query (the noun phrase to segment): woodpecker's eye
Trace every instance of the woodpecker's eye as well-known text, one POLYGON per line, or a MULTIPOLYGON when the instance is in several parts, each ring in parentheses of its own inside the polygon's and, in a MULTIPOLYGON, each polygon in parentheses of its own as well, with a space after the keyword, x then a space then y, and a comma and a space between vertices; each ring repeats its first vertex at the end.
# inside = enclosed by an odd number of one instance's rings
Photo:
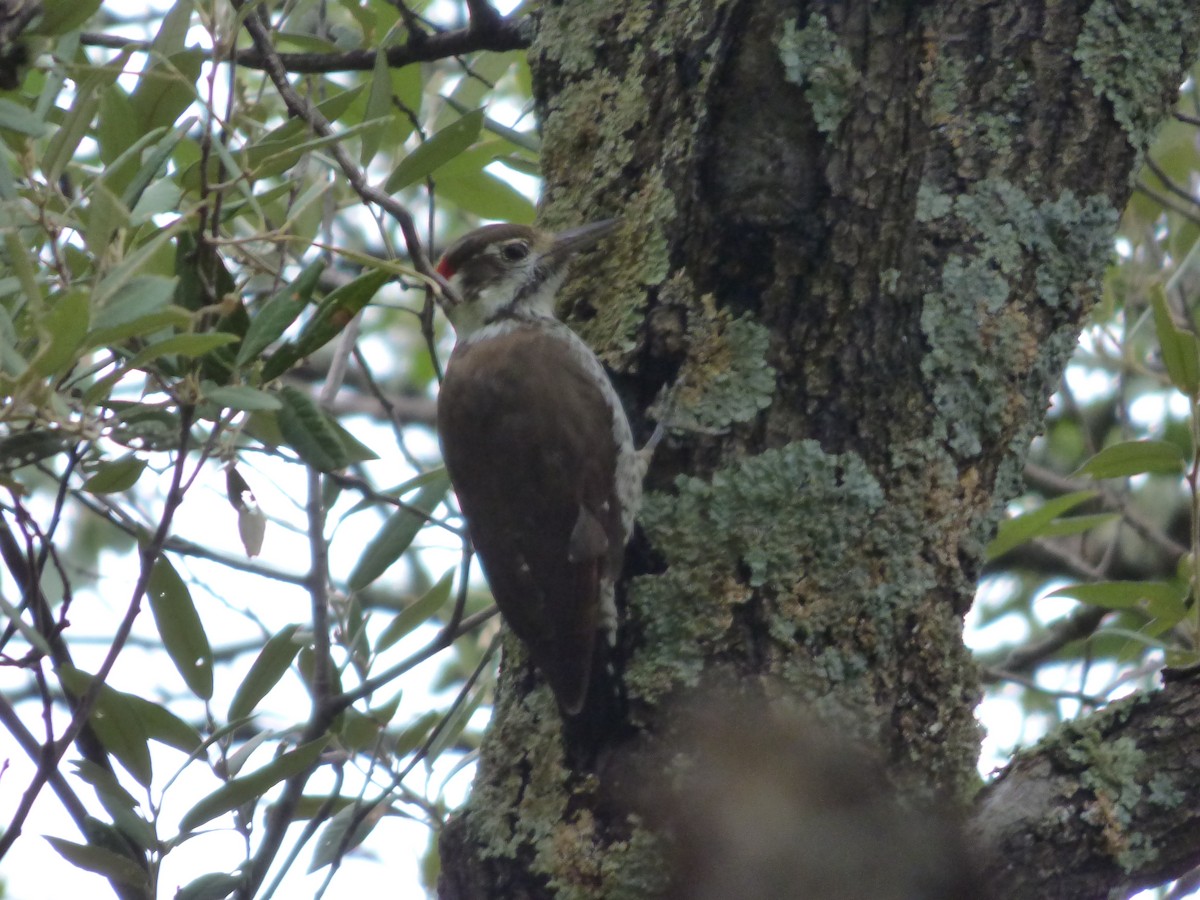
POLYGON ((512 262, 517 262, 524 259, 528 256, 529 250, 528 245, 520 241, 516 241, 505 244, 501 248, 501 253, 505 260, 512 262))

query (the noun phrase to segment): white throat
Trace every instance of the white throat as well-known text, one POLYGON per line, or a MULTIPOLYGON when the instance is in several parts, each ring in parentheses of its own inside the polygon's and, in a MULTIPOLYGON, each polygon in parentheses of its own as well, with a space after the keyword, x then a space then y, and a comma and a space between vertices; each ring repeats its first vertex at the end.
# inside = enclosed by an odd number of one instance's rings
MULTIPOLYGON (((518 293, 527 279, 525 272, 514 272, 512 276, 482 288, 470 302, 462 301, 446 312, 460 343, 470 343, 477 339, 485 329, 490 331, 506 322, 518 322, 523 319, 555 319, 555 296, 565 276, 565 271, 560 270, 541 282, 533 292, 523 296, 518 293)), ((462 297, 463 287, 461 275, 457 272, 450 280, 451 287, 462 297)))

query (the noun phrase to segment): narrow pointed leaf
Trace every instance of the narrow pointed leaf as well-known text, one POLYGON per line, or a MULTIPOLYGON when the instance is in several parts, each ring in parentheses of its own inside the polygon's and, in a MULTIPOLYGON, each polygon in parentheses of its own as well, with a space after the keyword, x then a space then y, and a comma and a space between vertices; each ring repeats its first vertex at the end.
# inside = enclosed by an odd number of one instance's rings
POLYGON ((422 597, 399 613, 388 625, 377 640, 375 648, 376 652, 387 649, 437 613, 448 600, 453 582, 454 569, 450 569, 422 597))
POLYGON ((424 178, 471 146, 478 137, 482 128, 484 113, 481 108, 466 114, 439 131, 404 158, 387 180, 385 190, 389 193, 394 193, 424 178))
POLYGON ((1085 490, 1071 493, 1055 498, 1044 503, 1038 508, 1001 522, 998 528, 996 536, 987 548, 987 559, 992 561, 1020 545, 1045 534, 1051 523, 1064 513, 1097 496, 1097 491, 1085 490))
POLYGON ((270 788, 284 780, 308 770, 314 766, 328 739, 323 737, 298 747, 294 750, 284 754, 251 774, 229 781, 194 805, 182 818, 180 824, 180 833, 186 833, 211 820, 248 802, 260 799, 270 788))
POLYGON ((442 501, 449 487, 449 480, 443 471, 442 477, 424 486, 408 506, 397 510, 392 514, 359 559, 349 579, 349 585, 352 590, 362 590, 380 576, 406 551, 434 508, 442 501))
POLYGON ((1161 474, 1174 474, 1182 472, 1185 464, 1183 454, 1176 444, 1166 441, 1145 440, 1119 443, 1106 448, 1095 455, 1080 467, 1074 475, 1086 474, 1099 479, 1122 477, 1148 473, 1161 474))
POLYGON ((1177 327, 1172 320, 1163 289, 1159 288, 1152 292, 1152 302, 1156 328, 1164 364, 1173 385, 1186 395, 1194 397, 1200 389, 1200 353, 1195 335, 1177 327))
POLYGON ((213 657, 211 647, 186 585, 166 557, 160 557, 153 567, 149 581, 147 593, 154 618, 168 655, 191 691, 203 700, 211 699, 213 688, 213 657))
POLYGON ((83 490, 95 494, 115 493, 127 490, 136 483, 147 465, 146 461, 130 454, 119 459, 102 463, 95 468, 94 472, 83 485, 83 490))
POLYGON ((252 318, 236 358, 237 365, 242 366, 255 358, 272 343, 277 340, 296 319, 310 301, 312 293, 325 267, 324 260, 319 259, 303 269, 296 279, 268 300, 252 318))
POLYGON ((232 720, 249 716, 261 701, 275 686, 286 672, 300 649, 300 644, 294 640, 298 625, 287 626, 268 640, 238 688, 229 708, 228 718, 232 720))
POLYGON ((148 874, 128 857, 102 847, 76 843, 48 835, 46 839, 60 855, 75 867, 102 875, 108 878, 146 891, 150 889, 148 874))

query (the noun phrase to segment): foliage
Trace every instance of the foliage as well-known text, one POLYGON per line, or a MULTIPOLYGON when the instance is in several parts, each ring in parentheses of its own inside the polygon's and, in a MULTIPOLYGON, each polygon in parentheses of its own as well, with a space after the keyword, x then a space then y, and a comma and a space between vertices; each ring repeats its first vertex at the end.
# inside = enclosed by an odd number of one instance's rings
POLYGON ((7 851, 55 790, 80 831, 51 841, 73 866, 106 876, 122 896, 153 896, 175 881, 192 897, 268 891, 308 843, 318 887, 380 821, 415 820, 437 829, 450 802, 442 791, 477 745, 481 718, 471 715, 488 696, 495 620, 479 586, 431 434, 433 397, 447 338, 431 311, 429 249, 479 217, 531 221, 532 201, 511 185, 512 172, 537 173, 537 140, 521 111, 529 96, 529 74, 514 37, 519 21, 437 4, 293 4, 269 22, 283 65, 303 69, 298 53, 319 64, 280 89, 256 40, 257 8, 179 2, 156 11, 91 4, 47 8, 4 57, 12 84, 0 97, 0 488, 2 492, 4 723, 28 757, 8 779, 26 778, 32 803, 9 808, 0 850, 7 851), (194 844, 203 846, 210 875, 171 865, 194 844), (242 847, 222 856, 212 835, 234 831, 242 847), (384 212, 363 203, 385 192, 398 196, 384 212), (341 52, 347 46, 390 49, 366 58, 341 52), (102 653, 86 646, 84 630, 103 638, 102 653), (292 821, 305 825, 283 848, 284 831, 292 821), (416 667, 437 655, 441 674, 416 667))
MULTIPOLYGON (((79 833, 51 836, 52 847, 74 866, 106 876, 122 896, 152 896, 185 870, 183 897, 268 894, 306 848, 319 886, 384 822, 412 818, 437 831, 456 795, 445 784, 470 764, 489 695, 496 622, 471 560, 431 433, 434 394, 447 339, 429 301, 428 248, 478 218, 530 221, 534 207, 511 181, 537 172, 537 140, 522 113, 531 91, 515 13, 506 18, 418 3, 289 4, 268 25, 305 113, 274 82, 252 35, 256 9, 176 3, 132 20, 97 2, 48 7, 24 34, 25 53, 0 52, 15 85, 0 92, 0 529, 3 690, 0 719, 25 756, 7 776, 31 788, 5 817, 4 852, 55 794, 79 833), (173 860, 199 844, 207 874, 192 862, 175 870, 173 860), (387 58, 343 48, 390 48, 387 58), (379 212, 385 191, 400 203, 379 212)), ((1001 737, 993 753, 1151 679, 1160 666, 1195 664, 1200 621, 1200 199, 1198 195, 1200 102, 1194 78, 1150 153, 1123 223, 1105 295, 1029 457, 1026 486, 993 544, 973 622, 993 700, 1017 702, 1028 731, 1001 737)))

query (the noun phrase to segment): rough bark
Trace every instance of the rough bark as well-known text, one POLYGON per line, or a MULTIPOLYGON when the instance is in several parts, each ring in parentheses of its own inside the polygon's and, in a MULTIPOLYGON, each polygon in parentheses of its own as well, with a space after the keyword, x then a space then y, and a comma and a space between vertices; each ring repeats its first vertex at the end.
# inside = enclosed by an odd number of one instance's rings
POLYGON ((1070 900, 1122 895, 1178 877, 1200 865, 1200 786, 1194 776, 1200 763, 1200 694, 1195 673, 1159 691, 1125 699, 1086 719, 1071 722, 1029 750, 1022 752, 979 796, 970 829, 979 845, 989 848, 988 880, 1005 886, 1005 896, 1070 900))
MULTIPOLYGON (((601 4, 577 0, 543 7, 531 56, 544 130, 545 221, 555 227, 618 214, 627 222, 612 251, 581 266, 567 296, 572 320, 616 371, 632 417, 649 433, 650 403, 664 384, 674 384, 673 433, 651 470, 640 538, 627 556, 619 654, 630 702, 630 730, 646 738, 662 731, 661 710, 716 665, 815 715, 885 757, 891 783, 908 798, 966 800, 975 787, 977 675, 961 640, 961 615, 971 601, 983 550, 1097 291, 1132 170, 1196 53, 1198 21, 1187 2, 881 2, 803 3, 694 0, 601 4)), ((664 889, 659 839, 605 793, 605 750, 595 771, 568 766, 553 702, 511 645, 472 800, 442 838, 444 897, 650 897, 664 889)))

